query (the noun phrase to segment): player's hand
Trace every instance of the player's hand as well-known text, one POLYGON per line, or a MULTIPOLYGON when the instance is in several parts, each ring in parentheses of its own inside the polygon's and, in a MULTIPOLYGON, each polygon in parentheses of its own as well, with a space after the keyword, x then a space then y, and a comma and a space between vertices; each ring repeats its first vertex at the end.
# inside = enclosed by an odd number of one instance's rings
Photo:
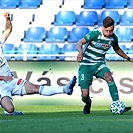
POLYGON ((83 57, 83 52, 79 52, 78 56, 77 57, 77 61, 80 62, 81 62, 81 61, 83 57))
POLYGON ((5 76, 4 75, 3 80, 6 82, 10 81, 9 82, 13 80, 13 77, 11 76, 5 76))
POLYGON ((9 12, 5 12, 4 15, 4 17, 8 18, 10 15, 10 13, 9 12))

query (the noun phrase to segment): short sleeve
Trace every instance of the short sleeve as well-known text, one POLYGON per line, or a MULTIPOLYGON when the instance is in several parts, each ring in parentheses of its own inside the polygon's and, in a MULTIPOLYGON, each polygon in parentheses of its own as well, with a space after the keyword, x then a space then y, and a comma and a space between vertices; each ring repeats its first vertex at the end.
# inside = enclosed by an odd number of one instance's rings
POLYGON ((113 48, 114 50, 118 50, 120 48, 118 44, 118 38, 114 33, 114 41, 113 48))
POLYGON ((88 34, 83 37, 86 41, 87 42, 88 42, 94 39, 97 35, 101 34, 98 30, 94 30, 88 33, 88 34))

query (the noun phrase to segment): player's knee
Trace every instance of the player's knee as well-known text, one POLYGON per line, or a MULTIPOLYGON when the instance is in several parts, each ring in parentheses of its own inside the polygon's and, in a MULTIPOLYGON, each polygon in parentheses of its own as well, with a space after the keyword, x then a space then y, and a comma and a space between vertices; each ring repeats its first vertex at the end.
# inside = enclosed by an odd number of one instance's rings
POLYGON ((104 74, 104 78, 107 82, 108 83, 113 81, 113 78, 111 72, 107 72, 104 74))
POLYGON ((83 98, 87 98, 89 95, 89 90, 87 89, 83 90, 82 91, 82 96, 83 98))

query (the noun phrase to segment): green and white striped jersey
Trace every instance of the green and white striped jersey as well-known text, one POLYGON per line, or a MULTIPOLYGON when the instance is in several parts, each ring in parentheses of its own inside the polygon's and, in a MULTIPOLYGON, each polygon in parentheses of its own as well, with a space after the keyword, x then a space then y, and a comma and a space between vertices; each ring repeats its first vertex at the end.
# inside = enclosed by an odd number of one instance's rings
POLYGON ((113 33, 113 35, 112 36, 108 38, 103 36, 102 31, 95 29, 97 30, 94 30, 90 32, 86 35, 83 37, 86 41, 86 43, 83 48, 83 58, 81 62, 80 61, 80 65, 95 65, 96 63, 103 62, 104 64, 105 60, 105 56, 106 52, 110 49, 111 45, 113 48, 119 48, 118 44, 118 40, 117 36, 113 33))

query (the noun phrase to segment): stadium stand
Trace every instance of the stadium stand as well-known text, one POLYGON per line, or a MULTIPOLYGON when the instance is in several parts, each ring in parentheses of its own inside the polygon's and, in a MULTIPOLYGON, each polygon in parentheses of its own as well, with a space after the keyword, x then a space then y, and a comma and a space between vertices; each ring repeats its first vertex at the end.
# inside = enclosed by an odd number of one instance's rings
POLYGON ((43 42, 43 40, 44 40, 46 36, 46 32, 44 28, 42 27, 29 27, 27 31, 25 33, 23 41, 27 43, 28 42, 43 42))
POLYGON ((15 49, 14 44, 10 43, 7 43, 3 45, 3 53, 4 53, 7 60, 11 60, 12 58, 11 54, 15 54, 15 49))
POLYGON ((129 47, 128 53, 129 57, 133 58, 133 45, 131 45, 130 49, 129 47))
POLYGON ((38 50, 36 45, 34 44, 28 44, 24 43, 26 44, 21 44, 18 46, 16 51, 17 55, 16 57, 15 55, 15 60, 34 60, 35 56, 34 54, 37 54, 38 50))
POLYGON ((81 9, 82 5, 83 7, 84 1, 85 0, 62 0, 63 2, 61 3, 63 3, 61 7, 63 10, 75 10, 73 11, 81 9), (70 6, 71 5, 73 6, 70 6))
POLYGON ((75 24, 76 20, 76 15, 74 11, 59 11, 57 15, 55 15, 55 20, 53 24, 56 26, 71 26, 75 24))
POLYGON ((37 56, 37 60, 56 60, 57 57, 59 53, 59 48, 57 44, 45 43, 47 44, 42 44, 40 48, 39 49, 39 53, 37 53, 41 56, 37 56))
POLYGON ((105 7, 107 9, 124 9, 127 5, 127 0, 108 0, 105 7))
POLYGON ((79 15, 78 16, 76 24, 78 26, 93 26, 97 24, 98 20, 98 15, 96 11, 81 11, 79 15))
POLYGON ((35 9, 39 7, 42 3, 42 0, 21 0, 19 4, 19 8, 22 9, 35 9))
POLYGON ((85 0, 84 3, 83 8, 86 9, 101 9, 105 6, 106 2, 105 0, 100 0, 100 2, 97 0, 85 0))
POLYGON ((68 32, 67 28, 63 27, 51 27, 49 31, 48 32, 47 36, 45 40, 46 42, 50 42, 51 43, 56 42, 57 44, 57 42, 61 43, 65 42, 68 36, 68 32))
POLYGON ((69 43, 75 43, 79 41, 82 37, 90 32, 89 28, 85 27, 73 27, 71 31, 70 30, 70 34, 67 40, 69 43))
MULTIPOLYGON (((5 26, 5 21, 3 18, 3 14, 7 9, 11 14, 11 18, 13 25, 13 30, 10 36, 7 40, 6 43, 10 44, 11 42, 15 47, 15 48, 19 46, 19 44, 26 44, 28 45, 34 43, 38 49, 43 44, 54 43, 58 45, 59 49, 62 49, 64 44, 71 44, 75 43, 85 35, 94 29, 98 29, 102 24, 102 20, 107 16, 111 16, 115 21, 115 29, 114 31, 118 37, 119 45, 125 44, 129 51, 131 44, 132 46, 133 38, 132 30, 133 28, 133 0, 100 0, 100 2, 97 0, 34 0, 36 1, 30 0, 16 0, 0 0, 0 17, 1 21, 0 30, 0 34, 2 33, 5 26), (73 16, 65 18, 66 23, 56 23, 57 18, 56 18, 59 12, 72 12, 73 16), (36 30, 32 33, 27 33, 28 29, 37 27, 41 28, 35 35, 36 30), (112 8, 109 7, 110 3, 114 3, 112 8), (41 33, 41 29, 42 27, 45 31, 41 33), (87 32, 79 29, 86 29, 87 27, 87 32), (35 4, 35 6, 32 5, 35 4), (127 29, 127 31, 124 30, 127 29)), ((120 58, 117 57, 116 60, 120 58)), ((113 58, 108 58, 111 60, 113 58)), ((111 54, 112 57, 114 56, 111 54)), ((37 55, 38 57, 38 52, 37 55)))
POLYGON ((121 26, 133 26, 133 11, 124 11, 124 14, 123 12, 122 17, 120 23, 121 26))
POLYGON ((128 50, 125 44, 121 44, 119 45, 122 50, 127 54, 128 52, 128 50))
POLYGON ((76 44, 71 43, 67 43, 66 45, 65 43, 61 50, 61 54, 65 56, 62 56, 58 58, 61 60, 70 60, 75 59, 72 57, 76 54, 77 56, 77 53, 76 44))
MULTIPOLYGON (((115 52, 112 47, 107 51, 106 58, 107 60, 112 61, 120 61, 125 60, 117 54, 115 52)), ((125 53, 127 50, 125 46, 126 45, 121 45, 120 47, 124 50, 126 50, 125 53)))
POLYGON ((0 0, 0 8, 3 9, 16 9, 18 7, 20 0, 0 0))
POLYGON ((100 15, 100 19, 98 23, 98 26, 101 26, 102 24, 103 19, 108 16, 112 17, 114 19, 115 23, 115 25, 119 24, 120 20, 120 15, 118 11, 113 11, 115 10, 111 11, 113 10, 106 10, 102 11, 100 15))
POLYGON ((133 36, 133 29, 129 27, 117 27, 115 31, 116 34, 118 38, 118 41, 124 43, 124 42, 127 43, 132 42, 133 36))
POLYGON ((128 0, 127 8, 129 9, 133 9, 133 0, 128 0))

